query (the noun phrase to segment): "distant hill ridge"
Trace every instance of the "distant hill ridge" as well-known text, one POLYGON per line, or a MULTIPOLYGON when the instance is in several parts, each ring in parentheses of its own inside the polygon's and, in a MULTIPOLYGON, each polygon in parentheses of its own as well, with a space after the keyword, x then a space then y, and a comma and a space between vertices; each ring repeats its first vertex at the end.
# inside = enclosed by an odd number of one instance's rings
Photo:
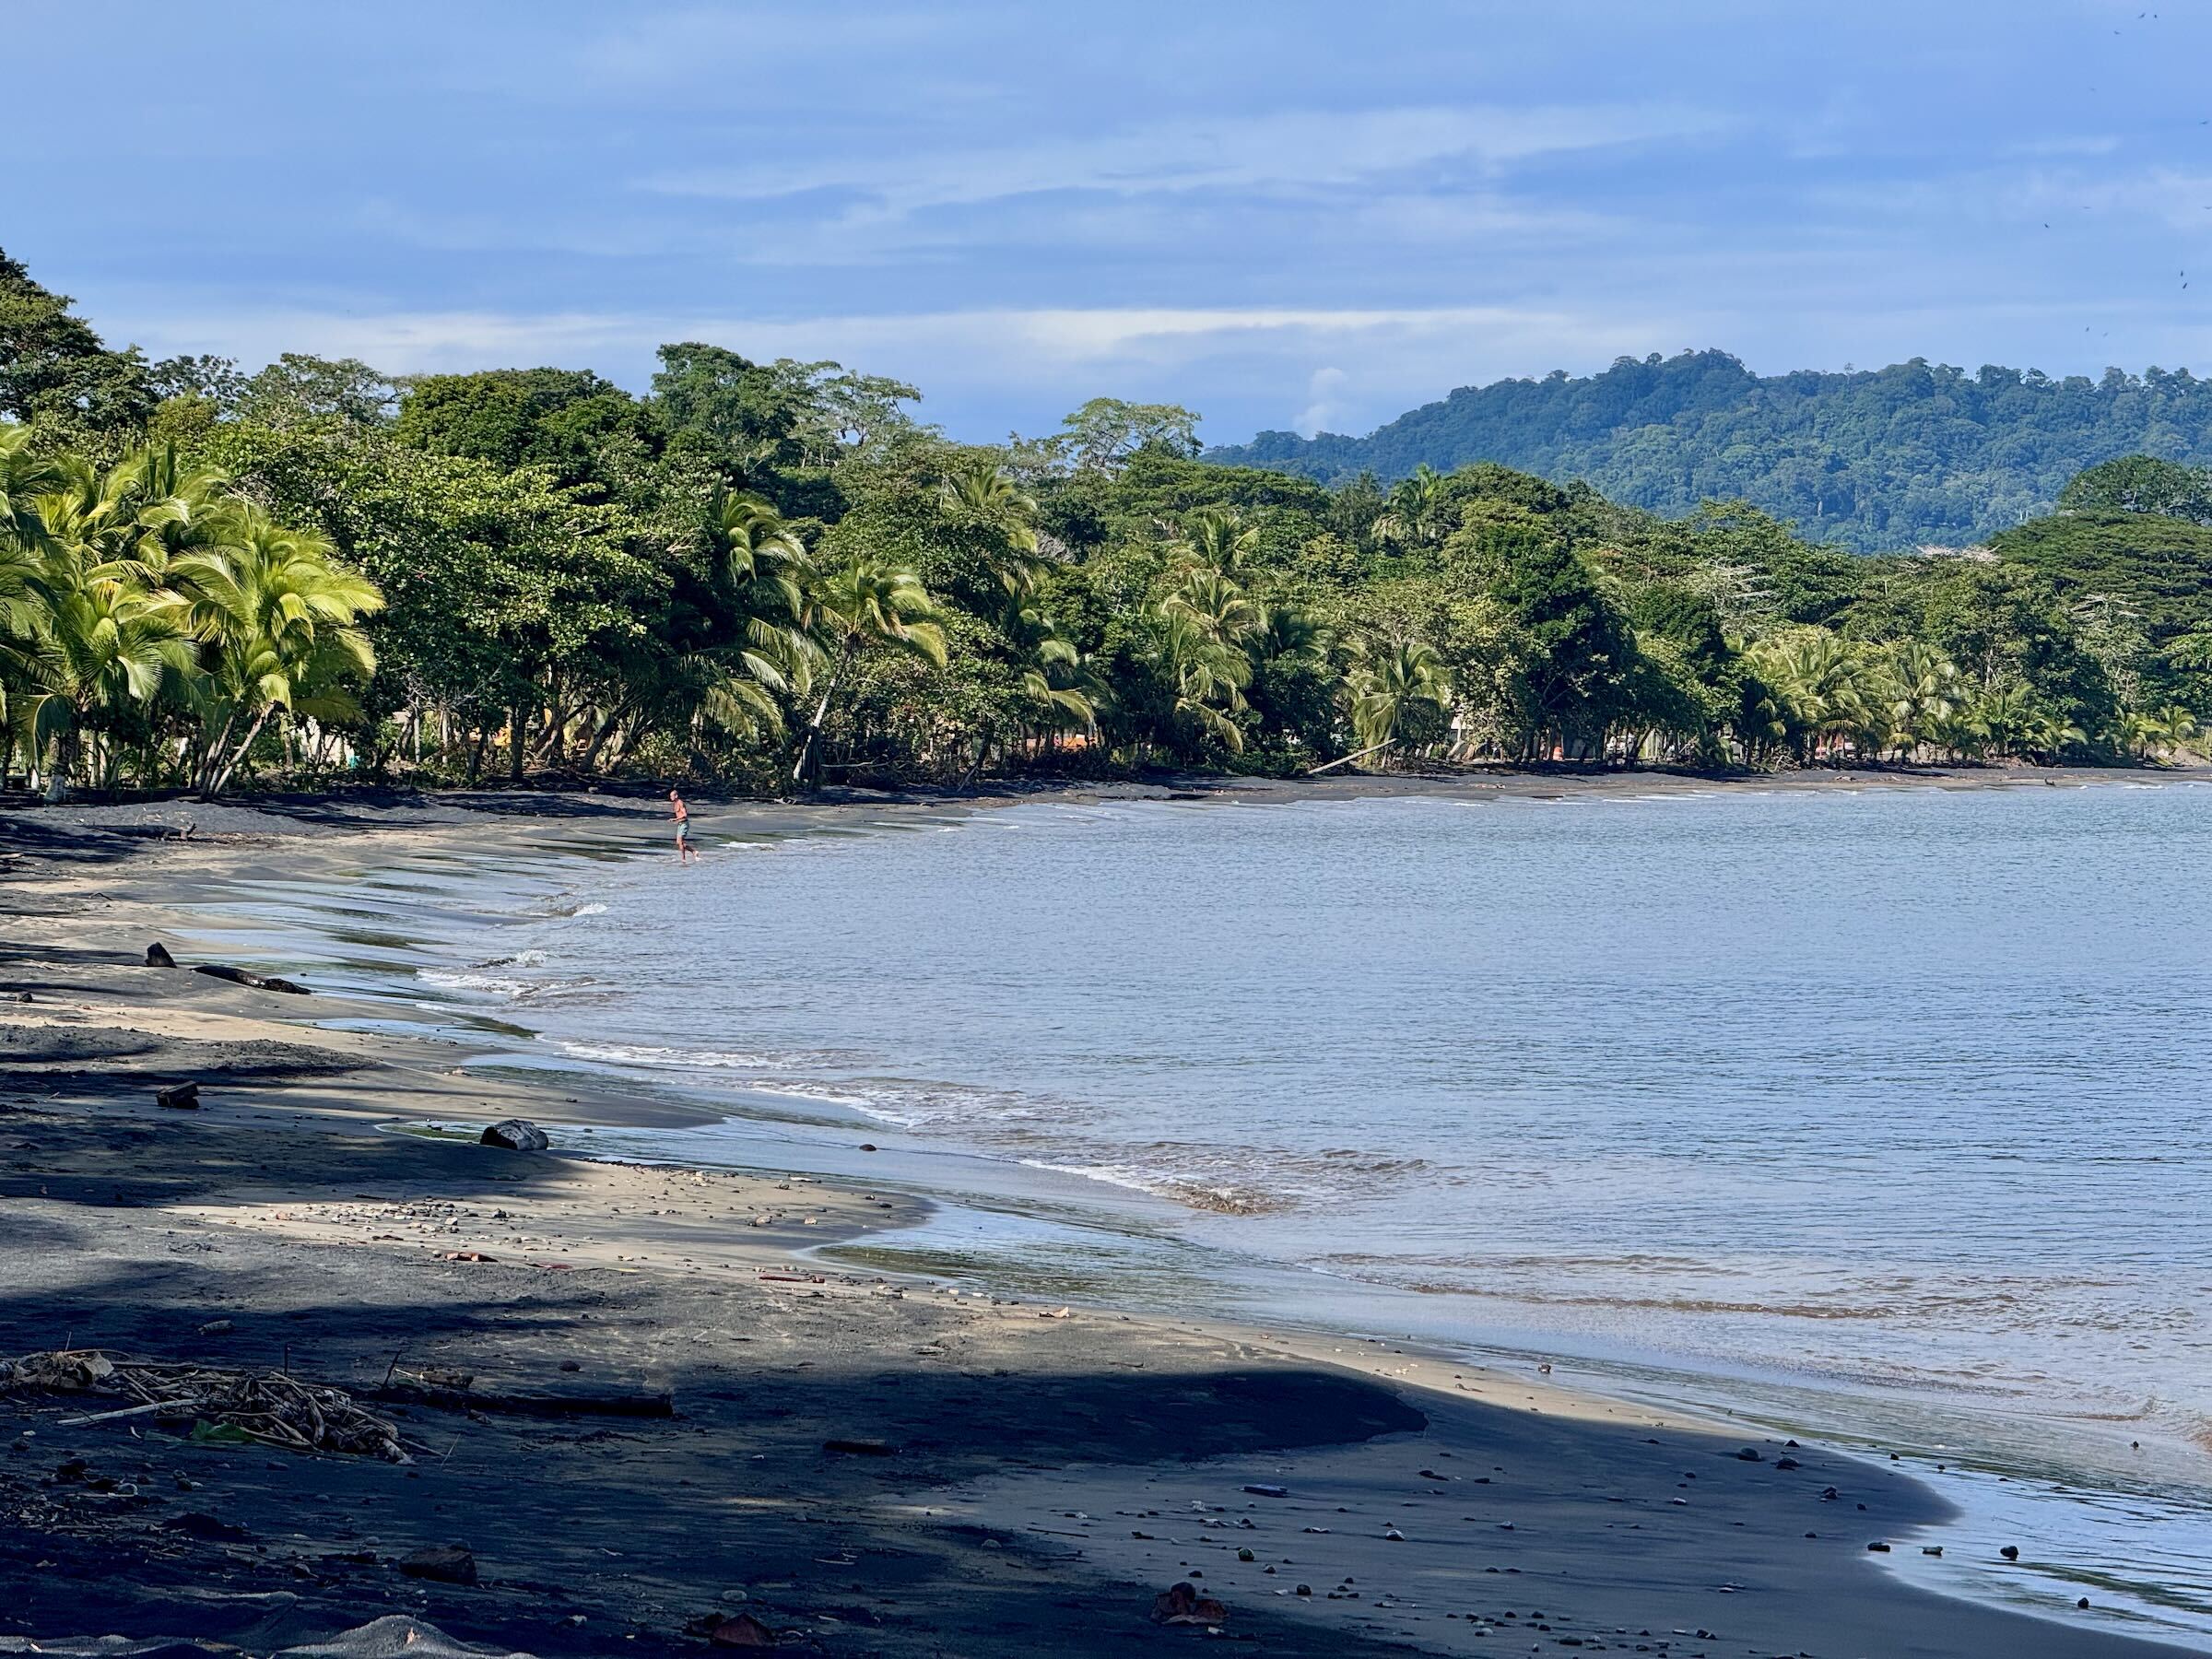
POLYGON ((1609 498, 1673 516, 1709 500, 1742 499, 1796 524, 1804 535, 1865 551, 1980 542, 2049 510, 2077 471, 2124 454, 2145 453, 2194 465, 2212 463, 2212 381, 2152 367, 2138 377, 2112 368, 2100 380, 1987 366, 1973 373, 1918 359, 1877 371, 1757 375, 1729 353, 1709 350, 1618 360, 1606 371, 1578 379, 1564 372, 1459 389, 1360 437, 1271 431, 1208 453, 1213 461, 1279 469, 1335 484, 1371 469, 1387 483, 1427 465, 1440 471, 1487 459, 1564 483, 1580 477, 1609 498))

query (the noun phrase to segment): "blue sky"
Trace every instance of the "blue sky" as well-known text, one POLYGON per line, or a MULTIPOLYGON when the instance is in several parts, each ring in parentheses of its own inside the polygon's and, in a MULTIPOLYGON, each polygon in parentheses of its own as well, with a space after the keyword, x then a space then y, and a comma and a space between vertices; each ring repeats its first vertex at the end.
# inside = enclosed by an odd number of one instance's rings
POLYGON ((557 362, 643 387, 658 341, 706 337, 757 357, 827 358, 919 382, 924 416, 971 440, 1042 429, 1090 394, 1184 402, 1220 442, 1265 428, 1359 431, 1460 384, 1712 345, 1768 371, 1925 358, 2077 372, 2212 363, 2212 7, 2079 0, 1759 5, 1716 0, 1546 0, 1545 4, 944 5, 582 3, 7 0, 8 91, 18 164, 0 171, 0 245, 78 300, 112 340, 263 361, 284 348, 359 356, 394 372, 557 362))

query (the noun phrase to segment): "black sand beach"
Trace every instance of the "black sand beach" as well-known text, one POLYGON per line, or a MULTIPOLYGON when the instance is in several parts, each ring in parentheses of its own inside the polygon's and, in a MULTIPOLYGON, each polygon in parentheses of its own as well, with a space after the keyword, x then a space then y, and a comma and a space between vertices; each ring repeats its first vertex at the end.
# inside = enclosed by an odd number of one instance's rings
MULTIPOLYGON (((191 1638, 267 1653, 397 1615, 500 1653, 709 1652, 710 1639, 852 1655, 1124 1653, 1221 1639, 1275 1654, 1606 1651, 1718 1654, 2121 1656, 2176 1651, 2129 1640, 2092 1616, 2064 1626, 1924 1594, 1883 1571, 1870 1544, 1909 1552, 1936 1501, 1910 1480, 1817 1446, 1746 1440, 1507 1376, 1368 1346, 983 1299, 825 1266, 794 1252, 910 1218, 913 1200, 764 1171, 735 1174, 593 1162, 567 1149, 594 1105, 459 1074, 436 1045, 301 1026, 301 1000, 143 963, 169 904, 237 860, 291 861, 336 838, 357 855, 378 837, 663 832, 652 800, 515 794, 454 799, 21 809, 0 827, 0 1358, 73 1348, 277 1372, 349 1391, 399 1425, 410 1463, 190 1441, 158 1417, 64 1426, 124 1401, 15 1387, 0 1406, 0 1653, 67 1637, 191 1638), (556 1149, 528 1154, 382 1130, 394 1121, 544 1124, 556 1149), (1223 1606, 1194 1624, 1154 1623, 1155 1598, 1182 1581, 1223 1606), (454 1544, 471 1552, 474 1583, 402 1571, 411 1553, 454 1544), (197 1080, 197 1111, 160 1108, 156 1088, 197 1080), (668 1416, 606 1408, 666 1394, 668 1416)), ((1481 779, 1453 787, 1546 792, 1612 781, 1481 779)), ((841 807, 727 807, 795 826, 841 807)), ((1959 778, 2040 787, 2044 774, 1959 778)))

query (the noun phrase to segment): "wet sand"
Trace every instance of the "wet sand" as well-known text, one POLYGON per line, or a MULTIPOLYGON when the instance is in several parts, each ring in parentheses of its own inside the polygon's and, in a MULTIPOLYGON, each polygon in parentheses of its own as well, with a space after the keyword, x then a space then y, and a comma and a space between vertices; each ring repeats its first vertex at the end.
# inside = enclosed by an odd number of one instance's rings
MULTIPOLYGON (((299 872, 336 845, 357 863, 380 837, 659 836, 653 801, 540 796, 421 803, 34 809, 0 819, 0 1356, 76 1344, 223 1365, 266 1366, 365 1393, 395 1371, 442 1367, 496 1395, 672 1394, 668 1419, 405 1406, 413 1465, 191 1445, 129 1421, 62 1429, 81 1401, 0 1394, 0 1636, 192 1635, 265 1652, 404 1612, 465 1639, 538 1653, 703 1651, 694 1619, 748 1611, 796 1650, 854 1654, 1118 1653, 1208 1639, 1206 1627, 1151 1624, 1153 1596, 1183 1579, 1227 1606, 1222 1637, 1285 1655, 1594 1650, 1711 1654, 2117 1656, 2158 1653, 2097 1609, 2060 1624, 1930 1594, 1884 1571, 1870 1542, 1907 1553, 1938 1505, 1915 1483, 1811 1443, 1793 1448, 1370 1344, 1006 1301, 829 1266, 801 1252, 912 1219, 914 1198, 782 1171, 697 1171, 587 1161, 564 1124, 633 1120, 648 1104, 462 1075, 441 1044, 300 1026, 333 1008, 141 963, 174 901, 242 860, 299 872), (558 1149, 527 1155, 380 1129, 394 1121, 488 1122, 517 1114, 547 1125, 558 1149), (420 1546, 469 1544, 481 1582, 463 1587, 402 1576, 394 1563, 420 1546), (156 1086, 197 1078, 198 1112, 156 1107, 156 1086)), ((796 826, 841 809, 729 806, 707 814, 796 826)), ((1547 794, 1553 777, 1450 784, 1547 794)))

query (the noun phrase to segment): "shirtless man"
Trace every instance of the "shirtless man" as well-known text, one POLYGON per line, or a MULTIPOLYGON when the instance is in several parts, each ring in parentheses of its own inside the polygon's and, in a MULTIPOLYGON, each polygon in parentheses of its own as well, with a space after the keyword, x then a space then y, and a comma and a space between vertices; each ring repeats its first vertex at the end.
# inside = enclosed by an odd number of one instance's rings
POLYGON ((678 792, 673 789, 669 793, 668 798, 671 804, 676 826, 676 843, 679 855, 679 863, 688 862, 696 857, 696 852, 689 840, 689 817, 688 809, 678 792))

